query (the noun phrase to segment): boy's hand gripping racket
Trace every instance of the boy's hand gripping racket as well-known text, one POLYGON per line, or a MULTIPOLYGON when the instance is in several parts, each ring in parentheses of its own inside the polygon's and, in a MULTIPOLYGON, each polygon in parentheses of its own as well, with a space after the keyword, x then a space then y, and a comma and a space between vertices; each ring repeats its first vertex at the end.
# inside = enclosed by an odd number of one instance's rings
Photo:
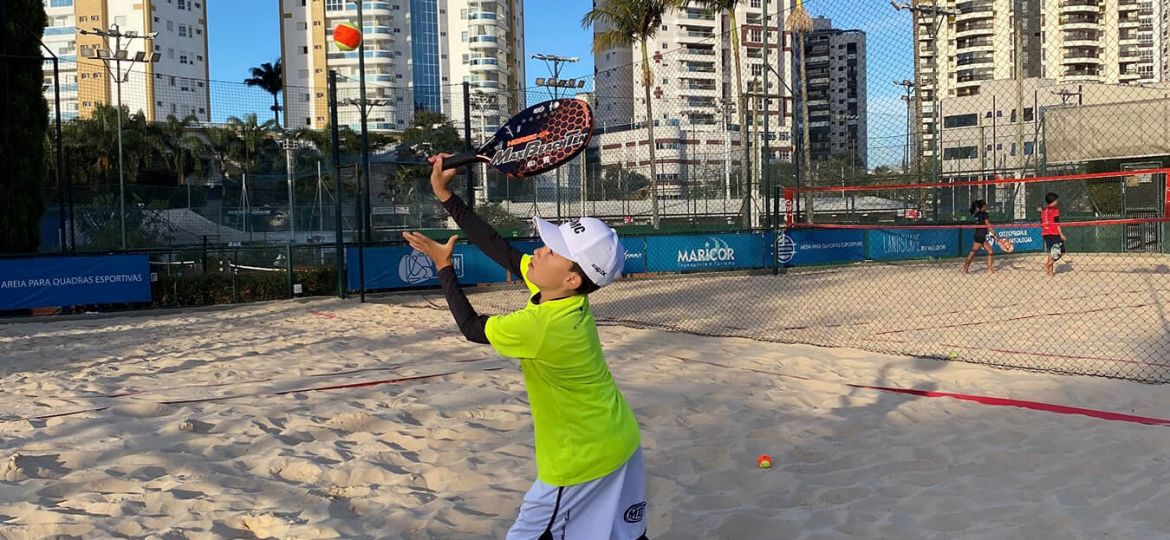
POLYGON ((449 169, 484 161, 509 176, 527 177, 551 170, 570 160, 587 147, 592 135, 594 124, 592 112, 585 101, 573 98, 548 101, 532 106, 514 116, 478 149, 471 153, 456 154, 443 160, 443 169, 449 169))

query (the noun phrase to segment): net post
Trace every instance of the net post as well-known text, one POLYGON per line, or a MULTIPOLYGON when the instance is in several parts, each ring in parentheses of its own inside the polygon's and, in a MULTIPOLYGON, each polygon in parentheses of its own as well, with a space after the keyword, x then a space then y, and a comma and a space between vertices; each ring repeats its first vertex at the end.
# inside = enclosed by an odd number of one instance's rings
MULTIPOLYGON (((795 191, 791 188, 784 188, 785 212, 785 227, 789 228, 793 226, 795 222, 794 209, 795 211, 794 197, 795 191)), ((1168 206, 1170 206, 1170 193, 1168 193, 1168 206)))

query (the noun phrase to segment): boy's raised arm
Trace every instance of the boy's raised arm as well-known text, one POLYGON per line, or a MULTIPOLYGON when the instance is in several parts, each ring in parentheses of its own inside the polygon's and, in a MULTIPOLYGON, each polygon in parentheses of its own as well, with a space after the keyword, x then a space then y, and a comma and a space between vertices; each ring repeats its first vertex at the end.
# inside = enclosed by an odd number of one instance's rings
POLYGON ((488 256, 503 267, 517 276, 521 275, 521 261, 523 254, 502 237, 489 225, 478 216, 457 196, 449 188, 449 183, 456 173, 454 169, 443 171, 442 166, 443 154, 429 158, 432 164, 431 183, 433 192, 470 241, 480 248, 488 256))

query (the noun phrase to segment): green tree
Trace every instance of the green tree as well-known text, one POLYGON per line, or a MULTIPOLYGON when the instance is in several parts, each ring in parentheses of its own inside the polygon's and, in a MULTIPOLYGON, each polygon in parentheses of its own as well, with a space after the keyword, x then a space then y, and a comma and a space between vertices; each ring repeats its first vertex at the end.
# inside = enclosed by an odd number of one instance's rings
POLYGON ((279 115, 281 108, 278 98, 283 89, 282 60, 278 58, 274 63, 264 63, 257 67, 250 68, 251 77, 243 82, 248 86, 257 87, 271 94, 273 99, 273 104, 270 109, 274 112, 274 126, 280 126, 279 115))
POLYGON ((45 140, 48 124, 48 106, 42 94, 43 76, 39 41, 46 23, 43 0, 4 0, 5 5, 0 8, 0 54, 27 58, 0 58, 0 120, 0 188, 0 253, 36 252, 40 243, 40 222, 45 209, 45 192, 47 177, 45 140))
POLYGON ((421 110, 416 113, 407 129, 403 132, 398 151, 399 159, 420 159, 442 152, 458 152, 464 148, 464 142, 452 122, 441 113, 425 110, 421 110))
POLYGON ((649 142, 650 174, 650 192, 652 212, 652 227, 659 228, 659 216, 655 148, 653 105, 651 93, 652 77, 647 42, 654 37, 662 25, 662 18, 681 3, 676 0, 599 0, 581 20, 582 27, 586 29, 594 27, 593 49, 596 54, 613 48, 633 46, 636 42, 640 47, 642 56, 642 82, 644 89, 646 120, 649 142))

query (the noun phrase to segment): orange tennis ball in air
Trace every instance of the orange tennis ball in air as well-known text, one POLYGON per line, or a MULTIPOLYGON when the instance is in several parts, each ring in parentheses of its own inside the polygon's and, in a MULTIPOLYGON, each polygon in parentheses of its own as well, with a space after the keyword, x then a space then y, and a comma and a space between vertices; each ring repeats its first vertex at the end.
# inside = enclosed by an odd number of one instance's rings
POLYGON ((344 51, 352 51, 356 49, 360 46, 362 39, 362 34, 361 30, 356 24, 349 22, 345 22, 337 25, 333 31, 333 39, 338 48, 344 51))
POLYGON ((766 469, 771 468, 772 464, 772 457, 766 454, 760 454, 757 459, 757 463, 760 468, 766 469))

